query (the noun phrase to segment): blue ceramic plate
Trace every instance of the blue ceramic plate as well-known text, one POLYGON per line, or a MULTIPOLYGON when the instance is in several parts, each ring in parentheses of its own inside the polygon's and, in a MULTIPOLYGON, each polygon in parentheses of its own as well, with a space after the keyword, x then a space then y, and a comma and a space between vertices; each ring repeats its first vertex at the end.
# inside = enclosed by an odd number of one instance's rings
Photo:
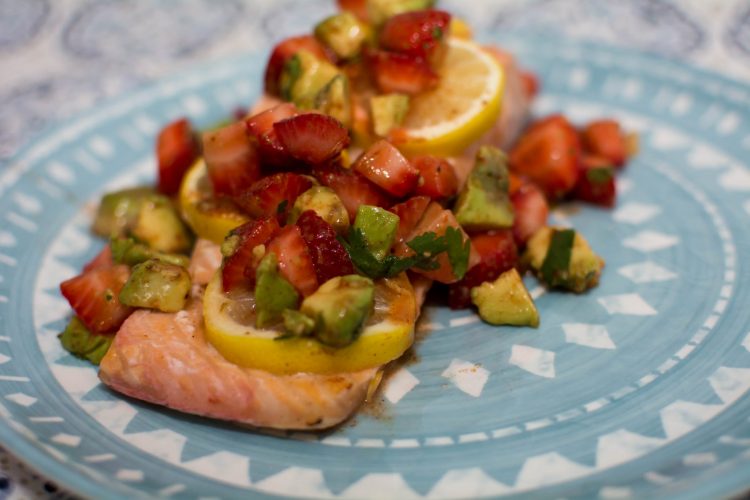
POLYGON ((264 57, 250 56, 210 65, 104 105, 47 133, 25 149, 0 178, 0 440, 14 453, 66 487, 86 496, 251 497, 255 496, 441 498, 534 494, 555 497, 709 497, 732 494, 750 486, 750 315, 750 235, 750 172, 744 163, 750 154, 750 89, 723 78, 660 59, 596 46, 517 39, 504 41, 543 79, 545 89, 536 106, 538 115, 562 109, 577 122, 612 114, 641 135, 641 150, 619 179, 620 198, 614 211, 572 205, 554 211, 553 222, 577 226, 608 263, 599 287, 582 296, 546 292, 530 279, 543 322, 539 329, 489 328, 470 312, 427 306, 416 349, 418 360, 397 370, 382 390, 380 403, 337 430, 322 434, 262 433, 173 412, 115 395, 99 385, 94 368, 64 353, 56 338, 70 313, 57 284, 75 273, 102 245, 87 233, 92 209, 101 192, 153 179, 153 139, 160 125, 184 113, 205 127, 257 97, 264 57))

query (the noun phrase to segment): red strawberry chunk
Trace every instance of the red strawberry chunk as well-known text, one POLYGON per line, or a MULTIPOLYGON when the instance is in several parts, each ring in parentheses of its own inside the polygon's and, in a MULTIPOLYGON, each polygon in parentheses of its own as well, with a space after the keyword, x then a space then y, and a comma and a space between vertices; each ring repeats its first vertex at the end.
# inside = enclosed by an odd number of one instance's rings
POLYGON ((285 223, 289 211, 295 202, 298 196, 312 187, 312 182, 310 178, 294 173, 279 173, 259 179, 250 188, 235 199, 236 203, 253 217, 270 217, 277 216, 280 223, 285 223))
POLYGON ((611 208, 615 205, 616 199, 616 190, 615 171, 609 159, 584 154, 582 159, 581 166, 582 170, 572 196, 576 199, 611 208))
POLYGON ((291 103, 283 103, 251 117, 245 120, 246 125, 249 133, 257 139, 259 153, 263 166, 271 167, 275 169, 289 167, 293 166, 296 162, 287 152, 281 143, 272 124, 297 115, 299 110, 291 103))
POLYGON ((95 269, 110 267, 114 265, 112 253, 110 245, 108 244, 89 262, 84 266, 83 271, 84 273, 95 269))
POLYGON ((274 123, 278 122, 282 120, 296 116, 299 113, 293 103, 283 103, 246 119, 245 124, 249 133, 259 139, 263 135, 272 131, 274 123))
POLYGON ((396 214, 399 218, 399 227, 396 234, 396 243, 402 242, 410 236, 421 219, 431 201, 429 197, 425 196, 415 196, 390 208, 390 211, 396 214))
POLYGON ((383 189, 393 196, 402 197, 412 192, 419 182, 419 171, 401 154, 399 150, 387 141, 381 140, 371 146, 357 159, 352 168, 383 189))
POLYGON ((275 253, 278 259, 279 272, 286 279, 304 296, 312 294, 318 287, 318 281, 316 271, 307 245, 299 227, 295 225, 290 225, 283 228, 269 244, 266 251, 275 253))
POLYGON ((184 117, 165 126, 158 135, 156 146, 156 153, 158 161, 158 190, 163 193, 169 195, 175 194, 179 189, 182 179, 187 171, 199 155, 199 151, 190 122, 184 117))
POLYGON ((275 46, 269 58, 266 68, 264 79, 266 92, 272 95, 279 96, 279 81, 285 62, 301 50, 306 50, 321 59, 332 59, 324 45, 322 45, 313 35, 305 35, 287 38, 275 46))
POLYGON ((117 330, 133 310, 119 302, 119 294, 131 274, 128 266, 120 265, 92 269, 61 283, 60 288, 62 294, 68 301, 75 313, 90 331, 97 333, 105 333, 117 330))
POLYGON ((349 137, 347 129, 336 119, 327 115, 315 113, 306 113, 277 122, 273 126, 280 142, 286 150, 292 157, 313 165, 323 164, 339 155, 343 149, 349 145, 349 137))
POLYGON ((392 200, 378 187, 357 172, 333 165, 326 165, 313 168, 313 175, 324 185, 334 190, 344 205, 351 220, 355 219, 358 206, 364 204, 385 207, 392 205, 392 200))
POLYGON ((316 274, 318 283, 322 284, 332 278, 355 273, 354 268, 348 252, 338 240, 335 231, 331 225, 310 209, 302 213, 296 223, 307 246, 316 274))
POLYGON ((458 180, 456 176, 454 167, 444 159, 432 156, 423 156, 412 159, 412 163, 420 174, 420 179, 414 192, 419 195, 424 195, 437 200, 444 200, 457 194, 458 188, 458 180))
POLYGON ((419 10, 400 14, 393 16, 386 21, 381 30, 379 40, 381 48, 391 51, 421 57, 433 62, 440 59, 440 54, 445 48, 445 41, 448 37, 451 17, 449 13, 437 10, 419 10))
POLYGON ((260 176, 260 166, 256 147, 247 132, 244 122, 236 122, 216 130, 203 133, 203 152, 209 174, 215 194, 233 197, 238 195, 253 184, 260 176))
POLYGON ((560 115, 554 115, 535 123, 523 134, 510 153, 510 165, 512 170, 519 174, 527 177, 541 187, 547 196, 553 199, 560 198, 572 190, 575 185, 578 175, 578 163, 580 155, 580 146, 576 132, 567 119, 560 115))
POLYGON ((362 21, 367 22, 368 18, 367 0, 337 0, 338 8, 343 11, 350 11, 362 21))
POLYGON ((438 76, 432 69, 427 61, 423 57, 384 51, 369 51, 368 60, 377 85, 383 93, 402 93, 414 95, 436 87, 439 81, 438 76))
POLYGON ((528 98, 532 98, 536 97, 539 93, 540 89, 540 83, 538 78, 536 74, 530 71, 522 70, 520 74, 521 78, 521 82, 523 87, 524 92, 528 98))
POLYGON ((516 243, 519 247, 523 247, 531 236, 538 230, 546 225, 549 211, 549 207, 546 199, 544 195, 534 184, 528 183, 523 183, 516 191, 511 194, 511 200, 514 210, 514 221, 512 229, 516 243))
POLYGON ((222 288, 226 293, 244 286, 251 287, 255 281, 255 270, 263 255, 253 251, 258 245, 265 245, 280 231, 280 227, 275 217, 269 217, 248 222, 236 228, 226 238, 231 241, 234 247, 233 252, 228 256, 224 257, 222 268, 222 288))
POLYGON ((477 286, 486 281, 493 281, 504 272, 518 265, 518 255, 512 232, 508 229, 477 234, 471 237, 472 247, 479 256, 479 263, 469 269, 462 280, 451 285, 449 289, 449 304, 452 309, 468 308, 471 304, 471 288, 477 286))
POLYGON ((611 119, 602 119, 590 123, 581 131, 582 146, 587 153, 607 159, 610 163, 616 167, 622 167, 627 159, 628 153, 627 139, 618 122, 611 119))

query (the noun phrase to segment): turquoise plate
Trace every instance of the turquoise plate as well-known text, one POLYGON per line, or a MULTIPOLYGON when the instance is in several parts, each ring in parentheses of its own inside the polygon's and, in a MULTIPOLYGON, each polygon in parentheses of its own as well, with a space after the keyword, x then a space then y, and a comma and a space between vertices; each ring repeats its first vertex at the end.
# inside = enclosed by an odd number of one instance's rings
POLYGON ((539 72, 545 88, 534 109, 538 115, 562 110, 579 123, 598 116, 613 115, 641 135, 641 151, 619 178, 620 199, 614 211, 574 205, 553 211, 552 221, 577 226, 607 262, 601 285, 583 296, 549 293, 530 280, 543 322, 539 329, 491 328, 467 311, 452 312, 436 304, 426 307, 416 360, 394 372, 383 389, 377 411, 365 411, 348 424, 324 434, 258 432, 170 411, 115 395, 99 384, 94 368, 65 354, 56 338, 70 314, 57 283, 73 275, 102 245, 87 233, 93 205, 103 191, 153 179, 153 138, 160 125, 184 113, 201 125, 209 125, 257 97, 264 56, 252 55, 205 66, 103 105, 43 135, 22 151, 0 178, 0 441, 19 457, 70 490, 90 497, 333 497, 442 498, 517 495, 618 498, 659 495, 692 498, 731 495, 750 486, 750 265, 750 170, 750 89, 738 83, 672 62, 622 50, 566 42, 552 43, 520 38, 504 41, 523 61, 539 72))

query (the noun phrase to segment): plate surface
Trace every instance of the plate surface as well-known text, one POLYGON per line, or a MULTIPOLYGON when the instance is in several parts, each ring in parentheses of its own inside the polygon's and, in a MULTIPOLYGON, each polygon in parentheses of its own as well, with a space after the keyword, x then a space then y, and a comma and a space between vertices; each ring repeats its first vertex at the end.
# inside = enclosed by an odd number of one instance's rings
POLYGON ((676 63, 622 50, 568 42, 509 39, 502 42, 539 73, 545 87, 534 112, 541 115, 561 109, 578 123, 600 116, 614 116, 641 135, 641 151, 619 178, 620 197, 615 211, 570 205, 553 212, 553 223, 578 227, 608 263, 600 287, 582 296, 546 292, 529 279, 543 322, 538 330, 488 327, 467 311, 455 312, 433 305, 426 308, 415 361, 396 370, 383 389, 381 402, 338 430, 321 435, 260 433, 165 410, 115 395, 100 385, 93 368, 64 353, 56 339, 70 313, 58 290, 58 282, 73 275, 102 245, 87 233, 93 205, 103 191, 153 179, 153 138, 162 123, 185 113, 205 127, 257 97, 264 56, 252 55, 209 65, 111 102, 48 132, 26 148, 0 177, 0 439, 10 450, 59 483, 83 495, 118 497, 165 495, 188 498, 249 496, 439 498, 511 495, 533 492, 554 497, 640 497, 654 494, 699 497, 731 494, 750 486, 750 338, 748 258, 750 254, 750 171, 744 162, 750 151, 750 88, 676 63))

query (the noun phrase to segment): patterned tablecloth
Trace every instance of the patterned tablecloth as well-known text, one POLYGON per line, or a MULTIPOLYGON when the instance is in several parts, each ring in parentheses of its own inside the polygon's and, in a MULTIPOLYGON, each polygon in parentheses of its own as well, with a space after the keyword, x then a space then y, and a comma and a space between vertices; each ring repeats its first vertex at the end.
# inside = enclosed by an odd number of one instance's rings
MULTIPOLYGON (((0 0, 0 167, 23 145, 49 124, 93 107, 96 103, 199 62, 244 52, 267 50, 271 41, 309 30, 311 20, 321 18, 334 9, 333 1, 287 0, 150 0, 115 1, 111 0, 0 0)), ((466 18, 480 37, 482 32, 530 33, 547 36, 564 36, 629 47, 683 60, 750 82, 750 4, 745 0, 623 0, 602 2, 598 0, 444 0, 440 5, 466 18)), ((0 449, 0 498, 68 497, 55 486, 40 478, 0 449)))

